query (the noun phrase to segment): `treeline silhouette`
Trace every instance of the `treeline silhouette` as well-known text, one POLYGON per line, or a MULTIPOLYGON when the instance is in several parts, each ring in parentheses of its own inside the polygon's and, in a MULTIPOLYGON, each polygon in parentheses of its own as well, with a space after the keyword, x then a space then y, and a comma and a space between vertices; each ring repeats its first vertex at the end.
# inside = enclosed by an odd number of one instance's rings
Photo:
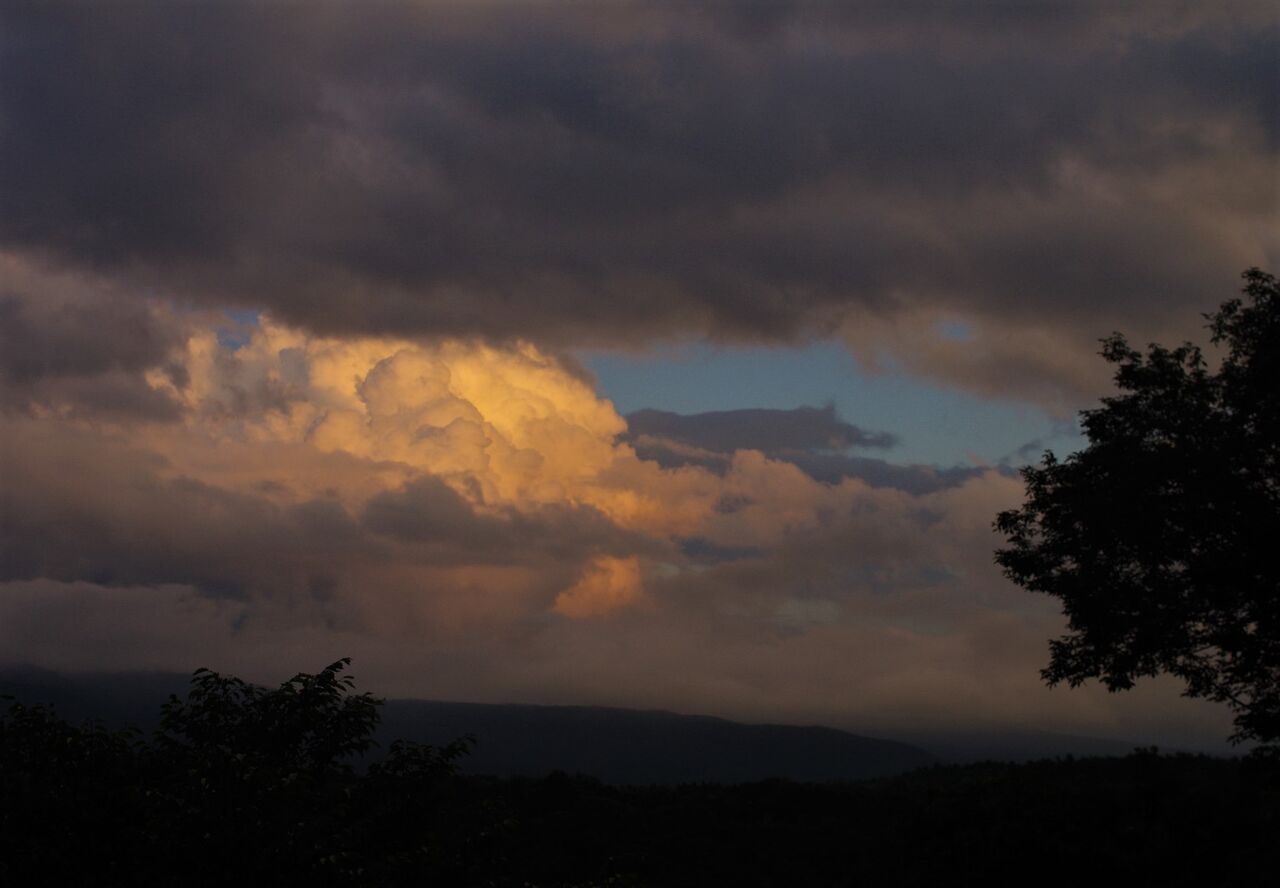
POLYGON ((1132 884, 1256 884, 1279 863, 1280 785, 1273 760, 1227 760, 1139 751, 1129 757, 924 768, 892 779, 826 784, 769 781, 738 785, 610 786, 592 778, 555 773, 541 779, 464 776, 456 768, 472 743, 469 737, 441 747, 397 741, 380 757, 370 755, 380 700, 355 692, 343 660, 269 690, 201 669, 184 701, 171 696, 154 734, 67 723, 49 708, 13 703, 0 722, 0 879, 10 885, 603 885, 898 885, 970 884, 1008 878, 1022 883, 1077 884, 1105 875, 1132 884))

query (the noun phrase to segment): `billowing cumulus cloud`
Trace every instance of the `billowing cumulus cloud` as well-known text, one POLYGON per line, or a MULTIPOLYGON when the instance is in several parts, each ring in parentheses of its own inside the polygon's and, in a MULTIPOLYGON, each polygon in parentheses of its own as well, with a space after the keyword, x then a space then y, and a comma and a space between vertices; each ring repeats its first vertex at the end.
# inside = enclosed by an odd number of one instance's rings
POLYGON ((141 292, 201 305, 241 304, 323 334, 475 335, 562 345, 625 345, 678 333, 769 342, 813 334, 841 336, 869 367, 886 355, 910 370, 987 394, 1027 398, 1065 410, 1104 385, 1093 358, 1099 329, 1167 340, 1195 333, 1198 315, 1230 292, 1242 267, 1276 264, 1277 24, 1271 4, 983 4, 981 9, 925 4, 592 4, 322 3, 309 8, 234 2, 211 4, 10 4, 1 14, 0 243, 7 249, 115 279, 141 292), (936 322, 958 317, 973 325, 970 343, 934 335, 936 322))
MULTIPOLYGON (((991 517, 1021 497, 1020 481, 996 470, 975 470, 937 484, 876 483, 851 472, 823 480, 791 458, 716 438, 717 466, 645 459, 623 417, 580 376, 531 344, 498 347, 478 341, 316 336, 264 316, 243 328, 209 317, 186 317, 183 335, 128 372, 174 406, 172 414, 87 415, 34 402, 0 428, 0 621, 7 657, 57 668, 192 668, 205 663, 267 677, 349 654, 382 690, 435 696, 662 706, 761 718, 817 719, 855 726, 920 726, 940 718, 973 725, 1010 722, 1010 702, 1062 729, 1120 731, 1119 711, 1090 694, 1051 704, 1036 677, 1047 639, 1062 626, 1053 606, 1002 582, 991 562, 991 517)), ((750 434, 757 411, 736 415, 748 445, 887 444, 822 408, 810 408, 787 433, 750 434)), ((1175 709, 1162 697, 1150 710, 1173 711, 1191 737, 1204 712, 1175 709)), ((701 427, 699 417, 666 418, 666 432, 690 439, 701 427)), ((708 420, 716 436, 726 429, 722 415, 708 420)))
POLYGON ((581 577, 599 569, 625 579, 636 573, 637 557, 659 558, 674 547, 663 534, 696 522, 715 497, 710 481, 660 471, 613 441, 625 423, 581 380, 529 345, 500 350, 477 343, 451 342, 426 346, 400 340, 314 338, 264 319, 243 344, 223 342, 217 329, 189 320, 187 342, 164 356, 181 370, 139 367, 135 381, 174 405, 174 417, 133 416, 106 425, 41 403, 4 426, 5 485, 0 490, 4 577, 120 584, 186 584, 214 597, 298 603, 319 610, 368 595, 369 584, 410 598, 421 590, 424 617, 482 610, 506 594, 531 613, 549 611, 560 593, 570 593, 564 613, 601 612, 630 600, 618 579, 603 584, 609 595, 593 596, 581 577))
POLYGON ((587 565, 583 575, 578 582, 557 597, 554 608, 557 612, 573 617, 583 617, 604 614, 634 602, 644 594, 639 565, 635 557, 623 559, 604 557, 595 560, 587 565))

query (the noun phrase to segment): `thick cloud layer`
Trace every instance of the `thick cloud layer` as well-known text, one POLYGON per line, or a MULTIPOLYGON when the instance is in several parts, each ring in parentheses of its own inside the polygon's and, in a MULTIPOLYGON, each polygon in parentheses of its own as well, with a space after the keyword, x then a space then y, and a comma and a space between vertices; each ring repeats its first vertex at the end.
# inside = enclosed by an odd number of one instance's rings
MULTIPOLYGON (((180 336, 125 378, 172 405, 171 413, 94 414, 68 408, 60 391, 43 392, 0 424, 0 637, 6 657, 54 668, 223 668, 266 679, 340 656, 357 656, 363 674, 383 691, 471 699, 612 703, 879 727, 1010 724, 1032 717, 1042 727, 1116 734, 1138 718, 1089 693, 1051 702, 1037 680, 1048 637, 1062 630, 1056 608, 1003 582, 991 561, 993 514, 1021 499, 1021 483, 998 470, 973 470, 939 484, 874 483, 847 471, 823 482, 800 465, 804 445, 884 444, 826 409, 795 410, 795 430, 757 434, 754 444, 787 445, 778 456, 716 439, 727 427, 776 416, 757 410, 707 419, 717 464, 659 464, 634 445, 625 421, 580 378, 534 346, 314 336, 266 318, 235 335, 189 316, 180 336)), ((1205 713, 1157 694, 1134 711, 1169 718, 1174 736, 1196 737, 1205 713)), ((697 438, 700 417, 667 418, 664 430, 697 438)))
POLYGON ((7 4, 0 14, 0 244, 20 254, 109 276, 169 299, 260 308, 315 332, 520 337, 548 345, 625 344, 680 333, 753 341, 840 334, 869 364, 884 358, 980 392, 1075 406, 1106 381, 1093 356, 1100 330, 1164 339, 1194 333, 1199 314, 1229 294, 1242 267, 1275 264, 1278 26, 1271 4, 904 4, 407 4, 7 4), (971 342, 958 342, 938 331, 957 317, 971 326, 971 342))
POLYGON ((143 373, 148 370, 170 375, 175 383, 182 383, 180 364, 170 360, 170 353, 182 343, 183 326, 166 305, 139 300, 90 275, 42 273, 14 257, 0 254, 0 411, 28 411, 39 406, 103 418, 126 416, 176 417, 179 404, 144 382, 143 373))

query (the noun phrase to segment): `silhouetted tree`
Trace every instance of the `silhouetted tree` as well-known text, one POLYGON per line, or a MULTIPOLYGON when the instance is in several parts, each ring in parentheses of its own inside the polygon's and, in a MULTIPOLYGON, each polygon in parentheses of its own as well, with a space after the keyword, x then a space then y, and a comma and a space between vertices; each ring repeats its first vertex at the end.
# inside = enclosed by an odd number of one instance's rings
POLYGON ((1235 740, 1280 740, 1280 410, 1280 295, 1275 277, 1254 268, 1243 273, 1245 300, 1231 299, 1207 317, 1213 343, 1227 348, 1215 373, 1190 342, 1171 350, 1152 343, 1144 357, 1117 332, 1104 341, 1102 357, 1118 366, 1114 380, 1121 394, 1102 399, 1102 407, 1081 413, 1088 447, 1060 461, 1047 451, 1040 465, 1023 468, 1027 498, 1023 508, 1000 513, 994 524, 1010 543, 994 556, 1008 577, 1025 588, 1061 599, 1071 633, 1051 642, 1051 660, 1041 675, 1051 684, 1099 679, 1111 690, 1130 689, 1136 678, 1166 672, 1185 681, 1187 695, 1227 703, 1235 713, 1235 740))
POLYGON ((276 688, 263 688, 204 669, 195 672, 186 699, 172 698, 163 706, 160 727, 150 742, 136 730, 111 731, 99 724, 72 727, 46 707, 14 704, 0 718, 0 873, 0 880, 20 884, 193 884, 351 885, 369 883, 374 870, 390 885, 394 874, 432 875, 448 881, 471 863, 472 847, 465 807, 456 797, 455 761, 470 749, 469 737, 440 747, 397 740, 384 759, 359 772, 359 757, 372 750, 382 700, 355 691, 352 678, 339 674, 350 661, 343 658, 315 674, 300 673, 276 688))
POLYGON ((353 694, 354 678, 338 674, 351 661, 345 657, 315 674, 299 673, 274 690, 261 687, 202 668, 194 673, 186 701, 173 696, 163 707, 158 742, 172 750, 178 748, 205 767, 220 768, 233 761, 238 768, 314 779, 350 771, 350 759, 373 748, 381 701, 367 693, 353 694))

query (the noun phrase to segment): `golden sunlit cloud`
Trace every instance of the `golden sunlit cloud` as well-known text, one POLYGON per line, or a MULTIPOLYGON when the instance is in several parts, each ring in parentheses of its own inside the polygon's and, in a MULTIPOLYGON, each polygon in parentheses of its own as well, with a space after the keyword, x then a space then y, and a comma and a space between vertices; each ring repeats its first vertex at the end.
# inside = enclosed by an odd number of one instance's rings
MULTIPOLYGON (((845 525, 859 515, 875 516, 862 535, 872 547, 890 532, 914 535, 918 498, 894 489, 874 489, 855 477, 832 484, 815 481, 794 465, 750 450, 736 451, 717 473, 695 465, 667 468, 639 458, 632 446, 619 440, 627 422, 588 383, 532 344, 499 347, 475 341, 418 342, 386 338, 337 339, 312 336, 264 317, 239 347, 221 344, 215 329, 195 329, 184 348, 185 386, 174 385, 169 375, 154 374, 151 381, 185 406, 182 424, 152 426, 143 437, 149 448, 165 457, 174 474, 286 504, 335 497, 351 515, 361 513, 375 497, 402 490, 422 477, 442 482, 471 512, 500 522, 474 535, 506 526, 512 516, 557 507, 595 510, 613 525, 667 552, 662 571, 679 570, 676 549, 681 539, 696 538, 705 546, 742 551, 820 537, 825 527, 845 525)), ((596 616, 641 600, 645 552, 614 550, 592 554, 576 566, 577 575, 546 600, 546 607, 568 617, 596 616)), ((438 509, 422 499, 399 509, 438 509)), ((1015 483, 995 478, 1005 495, 1016 490, 1015 483)), ((858 533, 848 535, 849 545, 860 546, 858 533)))
MULTIPOLYGON (((29 463, 26 477, 44 477, 43 494, 66 489, 63 513, 81 511, 83 523, 159 539, 177 511, 197 510, 181 534, 189 569, 95 568, 92 576, 130 576, 141 582, 197 581, 248 596, 265 595, 313 617, 400 633, 459 633, 553 613, 578 620, 624 610, 697 576, 697 605, 778 624, 808 626, 817 612, 836 620, 843 611, 831 603, 868 582, 892 581, 908 596, 920 561, 969 561, 920 515, 961 516, 974 496, 988 509, 1018 493, 1017 481, 994 473, 924 496, 846 476, 835 483, 818 482, 792 463, 748 449, 726 454, 714 471, 696 464, 666 467, 640 457, 623 436, 628 426, 610 402, 553 356, 529 344, 494 345, 474 340, 421 341, 370 337, 344 339, 311 335, 264 316, 240 341, 220 336, 214 319, 194 319, 165 367, 145 376, 155 393, 179 405, 177 420, 125 422, 104 439, 102 428, 52 414, 9 429, 9 454, 29 463), (805 567, 804 591, 790 589, 800 576, 791 561, 821 566, 861 559, 879 561, 876 571, 805 567), (226 540, 240 551, 234 561, 203 550, 202 540, 226 540), (715 578, 748 569, 758 572, 723 595, 715 578), (56 470, 37 465, 64 450, 56 470)), ((961 548, 990 528, 966 526, 961 548)), ((146 557, 167 564, 176 557, 158 551, 146 557)), ((118 550, 142 552, 129 535, 118 550)))
POLYGON ((554 607, 555 611, 566 616, 578 618, 598 616, 613 610, 633 603, 643 596, 639 561, 636 557, 618 558, 604 556, 593 560, 586 568, 582 576, 574 585, 557 596, 554 607))
POLYGON ((214 330, 200 330, 189 339, 184 360, 189 382, 181 388, 157 372, 151 380, 187 406, 186 431, 233 445, 284 445, 352 456, 382 466, 387 487, 403 482, 403 473, 427 473, 442 479, 477 508, 526 507, 555 503, 593 506, 621 524, 662 532, 695 522, 710 507, 714 493, 699 473, 668 473, 665 495, 656 498, 645 490, 658 479, 656 466, 641 464, 630 447, 614 442, 627 426, 610 403, 548 355, 525 343, 502 349, 476 342, 451 341, 429 344, 379 338, 341 340, 312 337, 264 318, 248 342, 235 350, 220 345, 214 330))

